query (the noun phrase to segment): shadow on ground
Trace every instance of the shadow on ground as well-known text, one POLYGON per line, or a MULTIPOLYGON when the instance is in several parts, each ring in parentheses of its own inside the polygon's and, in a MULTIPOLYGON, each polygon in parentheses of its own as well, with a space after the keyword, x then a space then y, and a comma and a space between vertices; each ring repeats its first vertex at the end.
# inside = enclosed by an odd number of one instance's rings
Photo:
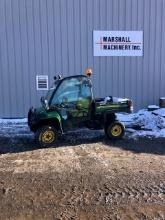
MULTIPOLYGON (((120 140, 112 141, 108 140, 104 135, 105 134, 101 131, 90 131, 86 129, 84 130, 83 130, 71 132, 62 136, 60 136, 56 146, 53 146, 53 148, 58 147, 66 147, 79 145, 84 144, 94 144, 100 142, 104 145, 102 146, 117 147, 127 151, 131 151, 135 153, 144 153, 161 155, 165 155, 165 138, 147 138, 131 139, 127 136, 120 140)), ((0 135, 0 154, 12 153, 16 153, 36 150, 40 148, 36 143, 34 139, 34 136, 30 132, 25 135, 24 134, 20 135, 10 136, 11 135, 7 136, 0 135)))

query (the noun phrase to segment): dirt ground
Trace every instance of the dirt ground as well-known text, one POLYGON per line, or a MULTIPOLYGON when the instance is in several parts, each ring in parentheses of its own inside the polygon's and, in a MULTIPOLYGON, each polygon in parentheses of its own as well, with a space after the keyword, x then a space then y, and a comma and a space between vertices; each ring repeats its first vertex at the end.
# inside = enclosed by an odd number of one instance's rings
POLYGON ((165 219, 165 139, 159 139, 143 138, 134 140, 127 137, 119 141, 108 141, 104 136, 102 132, 90 132, 86 130, 70 133, 61 137, 56 147, 41 149, 37 148, 32 136, 26 135, 15 137, 14 139, 9 136, 0 136, 0 219, 21 220, 25 219, 30 220, 50 220, 98 220, 107 220, 111 219, 122 220, 137 219, 146 220, 150 219, 161 220, 165 219))

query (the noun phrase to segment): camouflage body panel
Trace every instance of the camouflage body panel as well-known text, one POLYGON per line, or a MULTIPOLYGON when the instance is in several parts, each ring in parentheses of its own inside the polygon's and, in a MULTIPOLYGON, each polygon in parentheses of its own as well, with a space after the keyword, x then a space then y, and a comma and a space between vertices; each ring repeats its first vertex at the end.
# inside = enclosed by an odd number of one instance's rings
POLYGON ((122 103, 116 104, 118 103, 110 103, 112 104, 108 104, 102 105, 96 104, 96 114, 100 113, 102 114, 106 112, 115 112, 113 113, 122 112, 128 112, 130 111, 128 107, 128 105, 129 104, 125 103, 120 104, 122 103))

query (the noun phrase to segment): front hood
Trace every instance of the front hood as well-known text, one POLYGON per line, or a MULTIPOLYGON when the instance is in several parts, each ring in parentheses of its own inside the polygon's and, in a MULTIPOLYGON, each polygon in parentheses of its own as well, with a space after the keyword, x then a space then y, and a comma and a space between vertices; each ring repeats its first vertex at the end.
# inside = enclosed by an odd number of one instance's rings
POLYGON ((47 112, 45 108, 43 107, 39 107, 34 109, 34 113, 36 118, 41 118, 39 119, 47 117, 47 112))
POLYGON ((44 107, 37 107, 39 108, 35 108, 34 111, 35 114, 46 114, 46 111, 44 107))

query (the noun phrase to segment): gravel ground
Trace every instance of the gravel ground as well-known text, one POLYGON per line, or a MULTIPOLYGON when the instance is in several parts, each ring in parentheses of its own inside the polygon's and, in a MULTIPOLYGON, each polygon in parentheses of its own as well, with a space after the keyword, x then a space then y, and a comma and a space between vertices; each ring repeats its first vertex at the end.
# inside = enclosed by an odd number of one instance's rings
POLYGON ((6 125, 6 135, 4 135, 5 126, 2 135, 0 131, 0 219, 4 220, 7 219, 16 220, 29 219, 63 220, 67 219, 72 220, 107 220, 112 219, 121 220, 134 219, 154 219, 165 220, 165 138, 156 139, 148 138, 130 139, 128 133, 122 140, 113 142, 106 139, 102 131, 96 131, 83 130, 69 133, 61 137, 56 147, 41 149, 37 148, 32 135, 27 128, 18 124, 15 133, 11 132, 10 128, 6 125), (19 125, 20 131, 17 134, 19 125))

